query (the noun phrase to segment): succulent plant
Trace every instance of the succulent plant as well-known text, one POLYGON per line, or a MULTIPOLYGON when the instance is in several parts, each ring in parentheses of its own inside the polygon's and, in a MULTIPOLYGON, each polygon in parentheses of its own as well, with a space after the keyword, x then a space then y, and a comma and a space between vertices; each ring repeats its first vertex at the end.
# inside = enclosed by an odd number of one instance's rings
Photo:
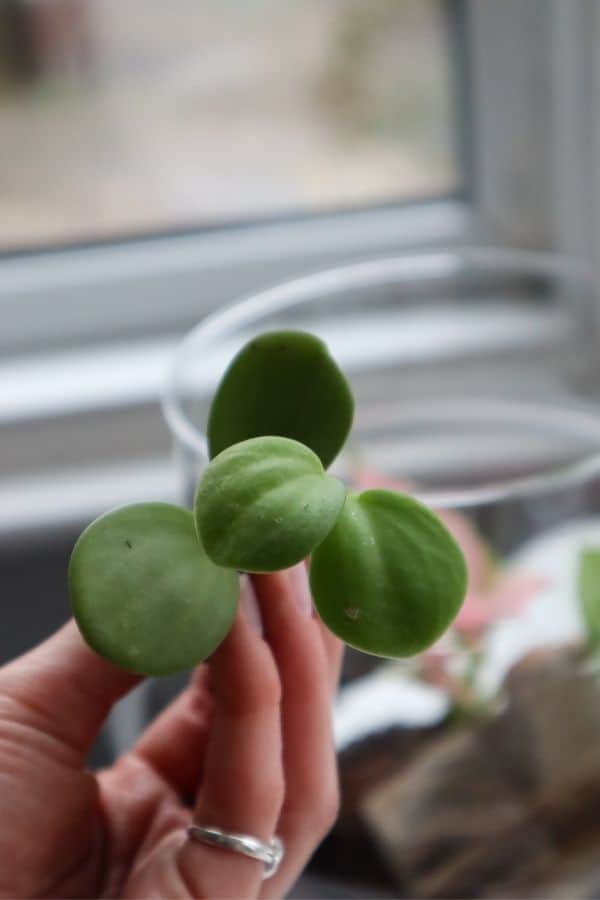
POLYGON ((164 503, 137 504, 109 512, 90 525, 78 539, 70 559, 69 582, 72 607, 82 635, 95 650, 122 667, 147 675, 162 675, 189 668, 208 657, 226 636, 235 616, 239 591, 238 572, 269 572, 288 567, 311 555, 310 583, 317 610, 326 625, 346 642, 366 652, 391 658, 418 654, 439 638, 458 613, 466 591, 467 570, 459 545, 434 513, 407 495, 391 490, 368 490, 360 494, 349 493, 342 482, 326 472, 346 441, 352 422, 354 404, 349 384, 321 340, 306 332, 269 332, 250 341, 232 361, 218 388, 209 414, 208 437, 211 459, 198 485, 193 512, 164 503))

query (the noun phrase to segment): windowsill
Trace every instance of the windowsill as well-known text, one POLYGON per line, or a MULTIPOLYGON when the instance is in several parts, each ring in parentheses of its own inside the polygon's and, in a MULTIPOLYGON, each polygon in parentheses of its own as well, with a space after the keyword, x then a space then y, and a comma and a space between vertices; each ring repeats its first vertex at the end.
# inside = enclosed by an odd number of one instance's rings
POLYGON ((63 530, 75 530, 112 505, 150 497, 174 498, 177 494, 176 473, 169 460, 170 439, 160 411, 159 399, 167 368, 179 336, 209 312, 241 297, 297 276, 372 257, 464 244, 473 228, 472 214, 466 203, 448 200, 244 227, 19 256, 0 259, 0 302, 3 312, 0 411, 0 531, 3 546, 63 530))
MULTIPOLYGON (((45 542, 54 532, 77 531, 94 517, 112 506, 148 499, 176 500, 178 493, 177 471, 170 457, 170 438, 158 402, 177 339, 166 337, 160 340, 107 346, 5 362, 0 368, 0 381, 5 387, 0 401, 3 453, 0 463, 0 542, 4 547, 42 538, 45 542)), ((423 358, 435 362, 465 355, 497 352, 515 346, 534 350, 560 339, 564 321, 550 309, 507 311, 488 302, 479 317, 472 307, 453 306, 452 311, 403 311, 402 328, 381 326, 380 339, 374 334, 359 346, 346 340, 344 328, 332 330, 331 341, 352 370, 369 364, 369 353, 390 354, 390 362, 419 365, 423 358), (385 341, 387 334, 403 335, 403 344, 385 341)), ((218 371, 205 372, 208 383, 217 380, 218 371)))
POLYGON ((23 422, 41 421, 54 417, 81 415, 105 409, 115 409, 156 402, 164 384, 168 363, 178 342, 179 337, 165 336, 152 340, 110 344, 9 359, 0 365, 0 382, 4 387, 0 400, 0 427, 23 422))
POLYGON ((73 538, 94 518, 109 509, 130 503, 148 501, 180 502, 176 470, 170 458, 166 457, 68 470, 62 473, 49 472, 44 474, 0 482, 0 544, 3 553, 8 553, 29 543, 50 544, 61 535, 72 534, 73 538))
POLYGON ((3 311, 3 326, 0 335, 0 353, 21 354, 82 345, 86 343, 147 338, 184 332, 210 311, 243 296, 303 274, 362 259, 423 248, 457 245, 472 226, 472 212, 459 200, 441 200, 435 202, 328 215, 288 222, 271 223, 79 248, 0 259, 0 306, 3 311))

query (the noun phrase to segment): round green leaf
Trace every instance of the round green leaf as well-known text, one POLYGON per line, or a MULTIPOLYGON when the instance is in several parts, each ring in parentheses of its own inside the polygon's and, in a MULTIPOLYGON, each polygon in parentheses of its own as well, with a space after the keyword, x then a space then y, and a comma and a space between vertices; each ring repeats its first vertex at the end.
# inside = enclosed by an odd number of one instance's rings
POLYGON ((231 627, 237 607, 239 585, 236 573, 216 566, 206 555, 197 538, 192 515, 188 510, 162 503, 143 503, 124 507, 108 513, 93 522, 79 538, 72 552, 69 568, 69 587, 73 613, 84 638, 95 651, 121 667, 145 675, 166 675, 192 667, 210 655, 222 641, 231 627))
POLYGON ((198 533, 207 553, 216 564, 250 572, 268 572, 288 567, 302 560, 324 539, 333 526, 344 504, 345 488, 341 482, 325 473, 318 457, 304 445, 290 439, 278 437, 258 437, 237 444, 223 451, 209 464, 199 485, 195 502, 195 514, 198 533))
POLYGON ((354 406, 352 394, 345 378, 322 341, 307 332, 282 331, 264 334, 250 341, 232 361, 220 384, 213 401, 208 422, 208 436, 210 455, 214 457, 229 446, 250 438, 266 435, 288 437, 309 446, 319 457, 324 467, 328 467, 343 447, 352 423, 354 406))
POLYGON ((579 559, 578 583, 580 606, 589 644, 597 650, 600 646, 600 548, 585 547, 581 552, 579 559))
POLYGON ((312 555, 310 579, 312 593, 320 616, 330 629, 347 643, 368 653, 392 658, 409 656, 424 650, 438 639, 451 623, 459 610, 466 592, 467 572, 462 552, 452 536, 429 509, 407 496, 384 490, 370 490, 358 495, 349 495, 334 529, 312 555))

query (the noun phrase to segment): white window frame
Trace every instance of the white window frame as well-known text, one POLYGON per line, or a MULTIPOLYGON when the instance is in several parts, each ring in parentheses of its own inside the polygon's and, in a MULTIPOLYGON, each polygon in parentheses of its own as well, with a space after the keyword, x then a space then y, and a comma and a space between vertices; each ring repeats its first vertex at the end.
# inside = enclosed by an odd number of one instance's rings
POLYGON ((455 242, 466 232, 469 212, 465 204, 454 200, 443 201, 314 217, 126 241, 119 243, 19 255, 0 260, 0 305, 5 320, 0 333, 0 353, 24 353, 79 344, 184 332, 210 311, 233 300, 301 274, 368 257, 455 242))
POLYGON ((523 248, 533 248, 564 253, 593 261, 598 237, 600 118, 600 6, 593 0, 468 0, 467 11, 471 62, 470 83, 472 104, 475 182, 474 202, 478 216, 499 242, 523 248))
POLYGON ((0 458, 0 536, 16 538, 56 525, 55 509, 62 508, 62 525, 73 528, 112 503, 144 496, 175 496, 177 488, 168 458, 168 436, 161 422, 157 399, 163 370, 176 337, 215 306, 302 273, 372 256, 468 243, 490 243, 565 252, 594 259, 598 237, 599 65, 595 48, 600 46, 600 5, 594 0, 453 0, 463 20, 470 113, 466 128, 472 172, 466 197, 195 233, 0 259, 0 360, 0 379, 9 401, 0 400, 0 426, 6 451, 0 458), (77 353, 92 341, 105 366, 126 366, 127 391, 118 399, 98 389, 97 367, 90 375, 77 353), (18 449, 33 442, 41 449, 24 468, 18 449), (68 511, 60 499, 73 497, 68 511), (22 511, 15 530, 15 511, 22 511), (18 410, 13 399, 20 390, 18 410))

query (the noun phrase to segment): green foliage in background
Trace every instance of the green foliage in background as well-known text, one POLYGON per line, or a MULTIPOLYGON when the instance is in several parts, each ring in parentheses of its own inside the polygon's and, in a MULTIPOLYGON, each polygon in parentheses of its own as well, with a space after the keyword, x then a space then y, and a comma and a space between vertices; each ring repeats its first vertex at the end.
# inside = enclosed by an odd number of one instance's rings
POLYGON ((586 630, 589 648, 595 650, 600 650, 600 548, 586 548, 581 551, 579 560, 578 587, 580 606, 586 630))

